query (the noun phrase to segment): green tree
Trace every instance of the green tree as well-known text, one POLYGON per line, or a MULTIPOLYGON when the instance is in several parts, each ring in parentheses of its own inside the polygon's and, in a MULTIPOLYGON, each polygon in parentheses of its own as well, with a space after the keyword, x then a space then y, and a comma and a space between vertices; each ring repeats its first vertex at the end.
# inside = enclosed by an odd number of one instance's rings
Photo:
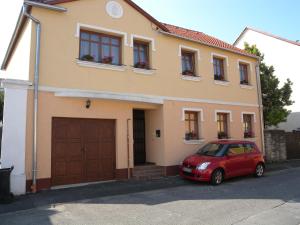
POLYGON ((281 88, 279 80, 274 73, 275 71, 274 66, 269 66, 264 63, 264 54, 260 52, 260 50, 254 45, 250 46, 248 43, 245 43, 245 50, 250 53, 256 55, 260 58, 260 63, 259 67, 260 71, 261 86, 262 92, 263 112, 264 116, 264 127, 273 126, 277 126, 281 122, 286 122, 287 117, 291 112, 284 107, 291 106, 294 102, 291 100, 292 88, 293 83, 288 78, 281 88))

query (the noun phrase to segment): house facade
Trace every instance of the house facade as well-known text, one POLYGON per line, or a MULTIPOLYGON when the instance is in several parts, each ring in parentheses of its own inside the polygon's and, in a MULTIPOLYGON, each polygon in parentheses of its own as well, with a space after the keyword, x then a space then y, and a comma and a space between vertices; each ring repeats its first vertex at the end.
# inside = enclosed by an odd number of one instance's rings
POLYGON ((246 27, 237 39, 233 45, 237 47, 243 49, 245 41, 251 45, 255 44, 258 48, 264 55, 264 60, 267 65, 273 65, 275 69, 275 74, 279 79, 282 85, 289 78, 293 83, 292 89, 293 91, 292 95, 292 99, 295 103, 291 106, 287 107, 293 112, 300 112, 300 102, 297 97, 300 95, 300 91, 299 89, 300 83, 299 72, 294 70, 293 66, 298 64, 299 60, 300 48, 300 41, 293 41, 262 31, 252 28, 246 27))
POLYGON ((49 188, 53 186, 109 180, 128 179, 136 167, 149 163, 162 167, 165 175, 173 175, 177 173, 178 166, 184 158, 194 152, 205 142, 220 139, 245 139, 255 141, 258 146, 263 149, 259 87, 256 76, 257 58, 235 47, 203 33, 161 23, 156 20, 131 1, 127 0, 111 1, 101 0, 55 1, 44 3, 28 2, 20 18, 13 38, 2 66, 10 76, 1 83, 5 89, 5 99, 2 153, 2 165, 8 167, 14 165, 15 169, 12 178, 12 184, 14 193, 23 193, 27 190, 49 188), (38 25, 30 19, 28 15, 39 21, 38 25), (37 36, 39 27, 41 36, 37 36), (37 49, 40 45, 39 55, 37 49))

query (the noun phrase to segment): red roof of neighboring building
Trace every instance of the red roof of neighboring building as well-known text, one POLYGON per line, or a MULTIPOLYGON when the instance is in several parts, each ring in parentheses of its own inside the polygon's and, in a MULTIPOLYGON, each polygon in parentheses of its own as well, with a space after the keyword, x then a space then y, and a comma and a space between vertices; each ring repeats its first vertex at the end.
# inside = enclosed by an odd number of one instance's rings
POLYGON ((164 26, 168 28, 169 32, 178 36, 189 39, 201 42, 201 43, 206 44, 210 46, 213 46, 227 50, 229 50, 240 54, 247 55, 251 57, 256 56, 249 53, 243 50, 232 45, 221 40, 206 34, 202 32, 192 30, 172 25, 164 23, 163 24, 164 26))

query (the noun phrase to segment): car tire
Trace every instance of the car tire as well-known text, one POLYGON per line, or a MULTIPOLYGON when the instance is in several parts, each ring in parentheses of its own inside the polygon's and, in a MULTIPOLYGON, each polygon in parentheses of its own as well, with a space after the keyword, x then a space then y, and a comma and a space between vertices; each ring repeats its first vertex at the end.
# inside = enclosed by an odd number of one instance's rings
POLYGON ((223 182, 224 178, 224 174, 222 170, 221 169, 217 169, 212 173, 211 178, 211 184, 214 185, 219 185, 223 182))
POLYGON ((255 177, 262 177, 264 173, 265 169, 265 168, 263 163, 258 163, 256 166, 255 171, 255 175, 254 173, 255 177))

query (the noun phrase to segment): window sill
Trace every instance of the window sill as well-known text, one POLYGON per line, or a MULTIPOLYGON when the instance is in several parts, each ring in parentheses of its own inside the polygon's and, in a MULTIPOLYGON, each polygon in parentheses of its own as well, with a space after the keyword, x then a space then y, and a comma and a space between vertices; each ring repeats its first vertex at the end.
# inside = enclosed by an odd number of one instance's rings
POLYGON ((185 139, 183 140, 185 144, 194 145, 203 144, 201 143, 205 142, 205 139, 191 140, 187 140, 185 139))
POLYGON ((229 86, 230 82, 228 81, 214 80, 214 83, 217 85, 225 86, 229 86))
POLYGON ((195 76, 187 75, 181 75, 181 79, 183 80, 192 81, 200 81, 203 79, 199 76, 195 76))
POLYGON ((156 72, 154 70, 148 69, 134 68, 132 69, 134 73, 136 73, 146 75, 152 75, 156 72))
POLYGON ((94 68, 109 70, 118 71, 124 71, 126 70, 126 66, 122 65, 121 66, 108 64, 99 63, 86 61, 81 60, 77 60, 77 64, 80 66, 94 68))
POLYGON ((251 85, 240 84, 240 87, 243 89, 252 89, 255 87, 251 85))

